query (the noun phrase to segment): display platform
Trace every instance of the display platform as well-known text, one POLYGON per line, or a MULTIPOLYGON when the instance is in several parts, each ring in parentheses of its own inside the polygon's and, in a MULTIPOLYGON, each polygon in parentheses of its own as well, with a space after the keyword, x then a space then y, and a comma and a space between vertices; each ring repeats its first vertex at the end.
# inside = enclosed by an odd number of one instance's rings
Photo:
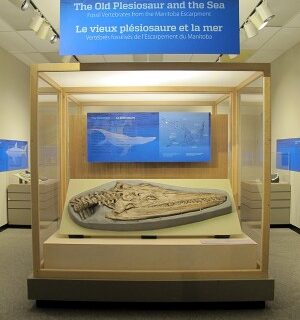
POLYGON ((65 205, 59 230, 59 234, 67 236, 105 237, 139 237, 143 236, 156 237, 192 237, 215 236, 224 236, 241 235, 242 232, 238 215, 234 202, 230 183, 229 179, 159 179, 149 180, 143 179, 143 181, 188 188, 211 189, 218 189, 227 192, 231 198, 232 206, 232 212, 228 214, 199 222, 187 224, 175 227, 152 230, 144 231, 116 231, 98 230, 85 228, 78 225, 70 218, 68 211, 68 206, 69 200, 78 194, 90 189, 96 188, 97 186, 113 181, 108 179, 70 179, 65 205))
POLYGON ((200 270, 245 270, 256 269, 257 263, 256 255, 257 247, 257 243, 243 233, 241 236, 233 236, 229 239, 201 238, 202 239, 190 238, 185 239, 179 238, 150 239, 100 238, 70 239, 67 237, 63 237, 55 233, 50 238, 45 241, 43 246, 44 258, 44 267, 47 269, 61 269, 65 270, 72 269, 80 270, 127 271, 155 270, 166 271, 187 270, 191 271, 200 270))

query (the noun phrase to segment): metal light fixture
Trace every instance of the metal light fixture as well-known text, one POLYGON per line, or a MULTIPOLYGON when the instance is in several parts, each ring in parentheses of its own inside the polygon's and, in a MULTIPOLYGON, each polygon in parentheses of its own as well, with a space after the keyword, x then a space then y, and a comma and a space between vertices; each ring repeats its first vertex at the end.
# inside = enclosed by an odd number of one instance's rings
POLYGON ((35 32, 38 32, 42 25, 44 21, 44 20, 40 13, 36 10, 32 18, 30 23, 29 28, 35 32))
POLYGON ((258 30, 255 26, 251 21, 247 21, 244 25, 244 29, 246 34, 248 38, 251 38, 257 35, 258 34, 258 30))
POLYGON ((37 34, 38 37, 43 40, 47 38, 49 33, 51 29, 51 27, 49 23, 48 22, 44 20, 44 21, 38 31, 37 34))
POLYGON ((256 10, 254 14, 250 16, 250 20, 258 30, 261 30, 262 29, 267 25, 268 21, 267 22, 263 21, 261 17, 257 11, 256 10))
POLYGON ((58 40, 58 35, 52 30, 51 34, 50 35, 50 43, 53 44, 57 42, 58 40))
POLYGON ((20 8, 20 9, 24 11, 27 10, 30 4, 30 0, 8 0, 16 6, 20 8))
POLYGON ((264 0, 256 9, 260 17, 264 23, 268 23, 271 19, 275 17, 275 16, 271 11, 268 5, 266 0, 264 0))

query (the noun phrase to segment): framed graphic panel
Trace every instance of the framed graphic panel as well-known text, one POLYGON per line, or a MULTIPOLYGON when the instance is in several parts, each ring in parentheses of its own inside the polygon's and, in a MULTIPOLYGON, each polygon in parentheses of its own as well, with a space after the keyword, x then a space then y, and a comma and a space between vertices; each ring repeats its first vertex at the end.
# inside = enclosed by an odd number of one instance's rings
POLYGON ((0 172, 17 170, 22 169, 28 169, 28 142, 24 141, 10 140, 0 140, 0 172))
POLYGON ((209 162, 211 159, 211 134, 210 113, 204 113, 192 112, 188 113, 182 112, 147 112, 143 113, 89 113, 87 116, 87 127, 88 137, 87 146, 88 162, 209 162))
POLYGON ((276 162, 276 167, 279 169, 294 171, 300 172, 300 138, 294 138, 292 139, 281 139, 277 140, 276 162))

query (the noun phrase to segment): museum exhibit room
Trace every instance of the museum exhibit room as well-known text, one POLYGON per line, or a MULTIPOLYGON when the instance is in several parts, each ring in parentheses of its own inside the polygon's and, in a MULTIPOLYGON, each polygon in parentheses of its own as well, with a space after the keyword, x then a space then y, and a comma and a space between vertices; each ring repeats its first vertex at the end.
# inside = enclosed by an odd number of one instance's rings
POLYGON ((300 308, 300 0, 167 0, 107 1, 85 0, 1 0, 0 7, 0 254, 0 319, 222 319, 299 319, 300 308))

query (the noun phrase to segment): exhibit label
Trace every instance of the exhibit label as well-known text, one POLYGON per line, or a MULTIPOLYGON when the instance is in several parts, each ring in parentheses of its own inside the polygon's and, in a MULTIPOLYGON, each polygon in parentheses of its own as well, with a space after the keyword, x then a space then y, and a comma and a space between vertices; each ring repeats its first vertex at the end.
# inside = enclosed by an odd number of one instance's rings
POLYGON ((102 1, 102 2, 87 0, 78 1, 74 0, 61 0, 61 31, 60 55, 134 54, 238 54, 240 50, 239 31, 239 0, 191 1, 158 1, 154 0, 126 1, 102 1))

